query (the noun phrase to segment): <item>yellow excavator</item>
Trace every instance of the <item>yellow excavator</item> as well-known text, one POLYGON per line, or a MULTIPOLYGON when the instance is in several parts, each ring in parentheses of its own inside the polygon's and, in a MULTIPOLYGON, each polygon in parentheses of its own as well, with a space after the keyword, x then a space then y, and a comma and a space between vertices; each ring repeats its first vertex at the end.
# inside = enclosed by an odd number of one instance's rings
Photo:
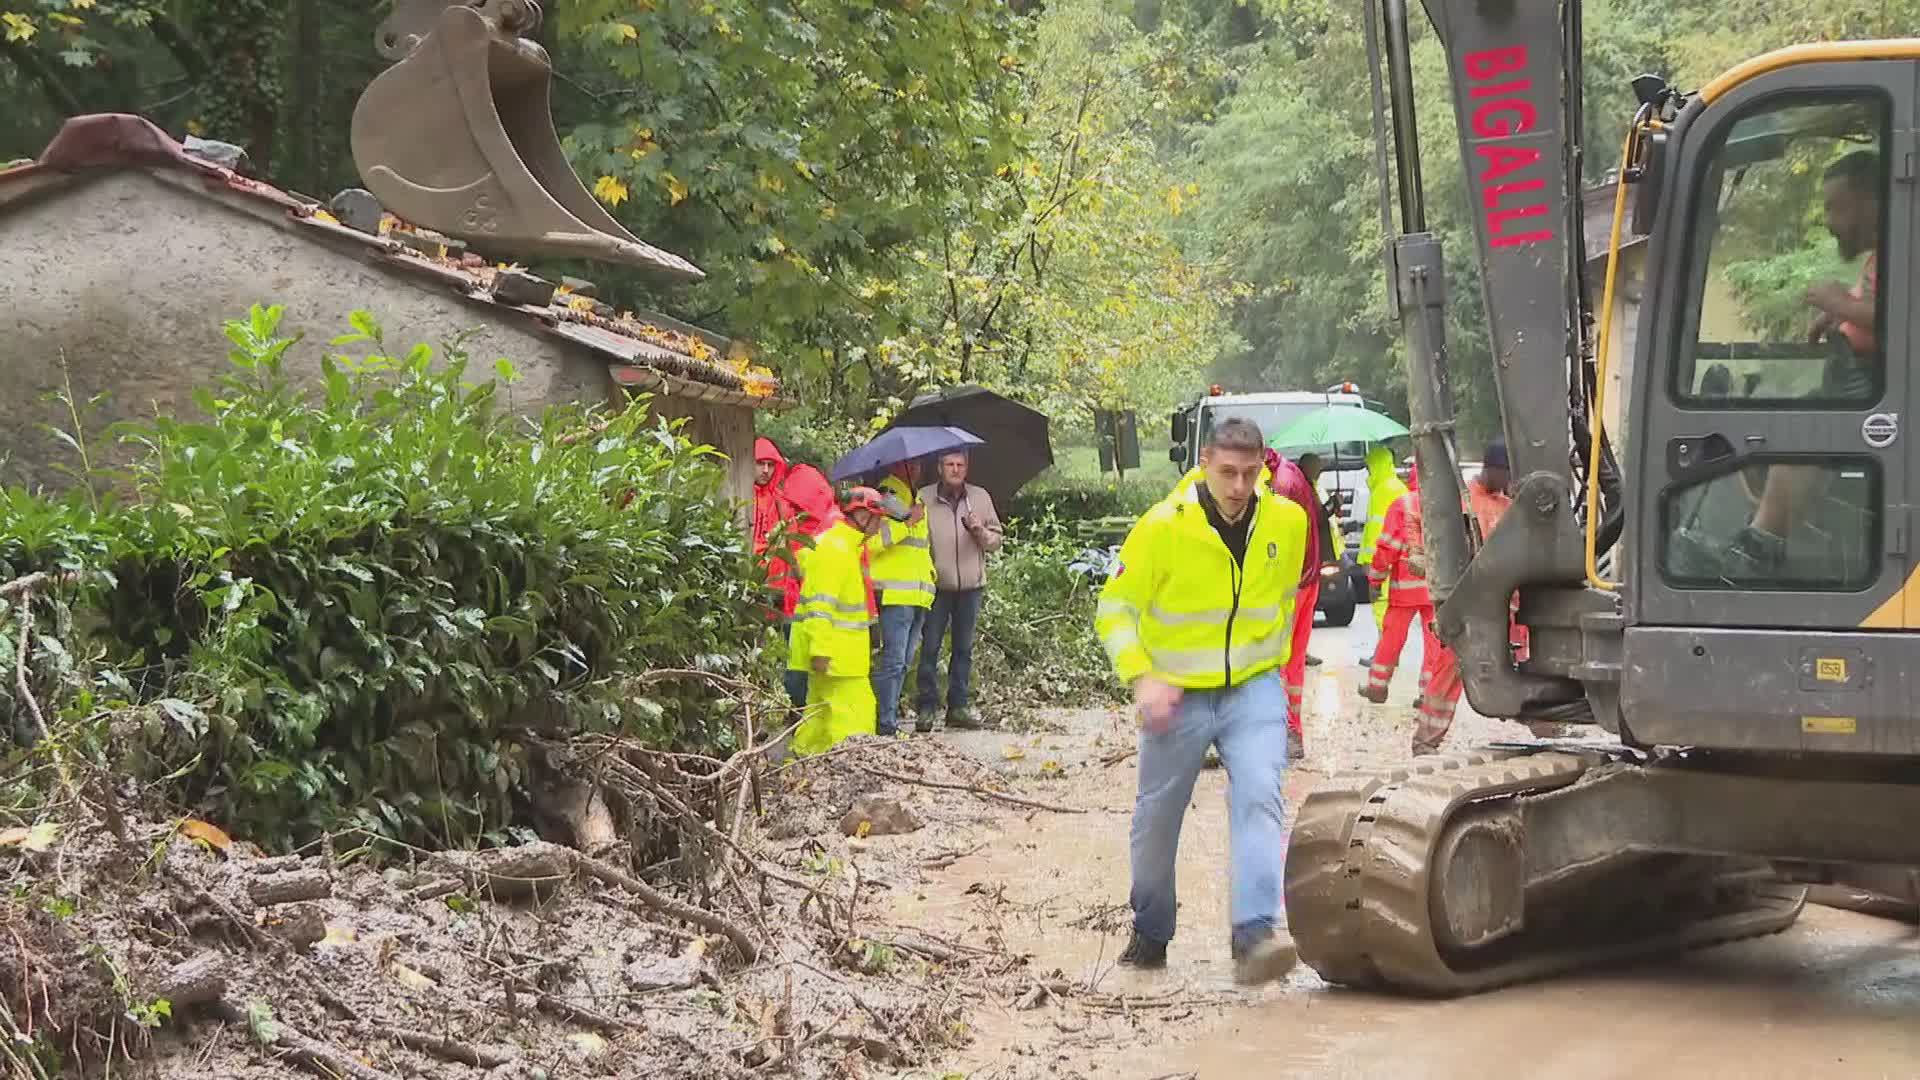
POLYGON ((550 102, 552 67, 547 53, 532 37, 542 22, 542 7, 534 0, 394 0, 392 13, 376 29, 377 52, 395 64, 372 81, 356 105, 350 128, 351 151, 364 184, 386 209, 406 221, 470 242, 477 250, 494 256, 584 258, 648 268, 675 279, 696 280, 704 276, 692 263, 634 238, 585 188, 565 156, 553 125, 550 102))
POLYGON ((1915 561, 1920 447, 1900 437, 1913 395, 1914 268, 1920 39, 1807 44, 1749 59, 1693 91, 1641 76, 1614 186, 1606 273, 1589 282, 1583 232, 1579 0, 1423 0, 1447 59, 1513 485, 1511 510, 1483 537, 1463 509, 1443 312, 1449 296, 1440 243, 1426 225, 1405 0, 1364 0, 1392 305, 1406 336, 1413 436, 1438 633, 1457 652, 1469 701, 1486 716, 1582 726, 1593 738, 1521 741, 1333 779, 1306 800, 1293 831, 1284 880, 1290 927, 1304 961, 1333 983, 1427 995, 1461 995, 1592 965, 1780 931, 1801 915, 1809 883, 1862 880, 1897 889, 1920 854, 1920 562, 1915 561), (1621 348, 1621 236, 1643 237, 1644 278, 1631 355, 1621 348), (1614 368, 1623 368, 1620 435, 1600 423, 1614 368), (1522 660, 1510 644, 1508 606, 1515 593, 1531 645, 1522 660))

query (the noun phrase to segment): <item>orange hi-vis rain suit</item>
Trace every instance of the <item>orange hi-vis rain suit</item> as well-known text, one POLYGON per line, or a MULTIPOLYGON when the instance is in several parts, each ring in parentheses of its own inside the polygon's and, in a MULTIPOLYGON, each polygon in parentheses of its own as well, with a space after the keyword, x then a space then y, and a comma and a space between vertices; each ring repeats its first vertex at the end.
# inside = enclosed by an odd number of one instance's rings
POLYGON ((1368 571, 1370 585, 1377 591, 1385 586, 1389 604, 1363 696, 1377 703, 1384 702, 1405 641, 1416 619, 1424 627, 1432 618, 1433 611, 1426 579, 1426 564, 1417 481, 1387 511, 1368 571))

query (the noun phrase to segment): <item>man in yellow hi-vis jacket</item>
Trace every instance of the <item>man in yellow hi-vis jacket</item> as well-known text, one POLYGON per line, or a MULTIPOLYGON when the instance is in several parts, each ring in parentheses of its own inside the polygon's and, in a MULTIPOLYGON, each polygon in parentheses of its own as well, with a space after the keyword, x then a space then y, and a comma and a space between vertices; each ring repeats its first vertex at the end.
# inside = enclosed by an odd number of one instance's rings
POLYGON ((866 542, 883 518, 884 498, 871 488, 855 487, 843 502, 845 516, 819 535, 813 547, 797 553, 801 589, 792 624, 788 669, 807 672, 807 714, 790 743, 794 755, 820 754, 850 736, 876 732, 876 704, 870 680, 870 632, 877 610, 866 542))
POLYGON ((1307 513, 1263 484, 1262 439, 1257 425, 1230 418, 1209 431, 1195 475, 1136 522, 1121 549, 1118 567, 1101 594, 1095 626, 1119 678, 1131 686, 1140 720, 1138 786, 1131 836, 1133 935, 1120 961, 1142 968, 1162 967, 1175 926, 1175 853, 1186 807, 1209 747, 1217 747, 1230 776, 1232 952, 1237 980, 1250 984, 1278 978, 1294 965, 1295 950, 1275 933, 1280 913, 1283 836, 1282 777, 1287 764, 1287 700, 1281 674, 1290 648, 1295 603, 1310 529, 1307 513))
POLYGON ((917 468, 910 462, 900 465, 878 485, 877 490, 906 509, 906 517, 900 521, 884 521, 868 541, 875 587, 878 595, 881 649, 872 684, 878 703, 878 733, 888 737, 897 733, 898 707, 906 673, 935 597, 935 574, 925 505, 916 491, 917 468))

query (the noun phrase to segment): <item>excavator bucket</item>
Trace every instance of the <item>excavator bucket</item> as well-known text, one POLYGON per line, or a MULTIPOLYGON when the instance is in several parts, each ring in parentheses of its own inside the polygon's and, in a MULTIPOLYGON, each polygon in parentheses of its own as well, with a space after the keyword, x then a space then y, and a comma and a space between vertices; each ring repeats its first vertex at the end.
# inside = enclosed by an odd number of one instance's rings
POLYGON ((398 62, 374 79, 357 103, 351 126, 351 149, 363 183, 389 211, 406 221, 470 242, 477 251, 498 257, 580 257, 645 267, 683 279, 700 280, 704 273, 684 259, 644 243, 625 230, 585 188, 565 157, 550 114, 551 63, 544 49, 526 36, 539 26, 541 11, 535 0, 396 0, 393 14, 381 24, 375 44, 384 57, 398 62))

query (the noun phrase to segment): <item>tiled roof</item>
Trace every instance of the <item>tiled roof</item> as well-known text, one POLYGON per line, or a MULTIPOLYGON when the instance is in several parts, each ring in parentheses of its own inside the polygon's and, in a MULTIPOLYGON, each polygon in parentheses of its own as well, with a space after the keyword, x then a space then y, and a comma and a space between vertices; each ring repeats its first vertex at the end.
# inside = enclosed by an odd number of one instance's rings
POLYGON ((498 310, 502 318, 521 315, 549 332, 606 356, 614 379, 623 385, 645 387, 672 395, 763 408, 790 404, 777 396, 778 382, 770 374, 727 359, 727 340, 656 316, 613 311, 561 287, 546 298, 544 284, 523 274, 513 274, 516 285, 532 283, 539 302, 517 302, 497 294, 504 271, 450 239, 399 224, 377 235, 341 224, 324 206, 195 156, 144 117, 125 114, 96 114, 69 119, 36 161, 0 171, 0 214, 85 172, 107 169, 144 169, 179 186, 218 198, 242 198, 281 212, 276 219, 317 241, 359 248, 365 258, 498 310))

